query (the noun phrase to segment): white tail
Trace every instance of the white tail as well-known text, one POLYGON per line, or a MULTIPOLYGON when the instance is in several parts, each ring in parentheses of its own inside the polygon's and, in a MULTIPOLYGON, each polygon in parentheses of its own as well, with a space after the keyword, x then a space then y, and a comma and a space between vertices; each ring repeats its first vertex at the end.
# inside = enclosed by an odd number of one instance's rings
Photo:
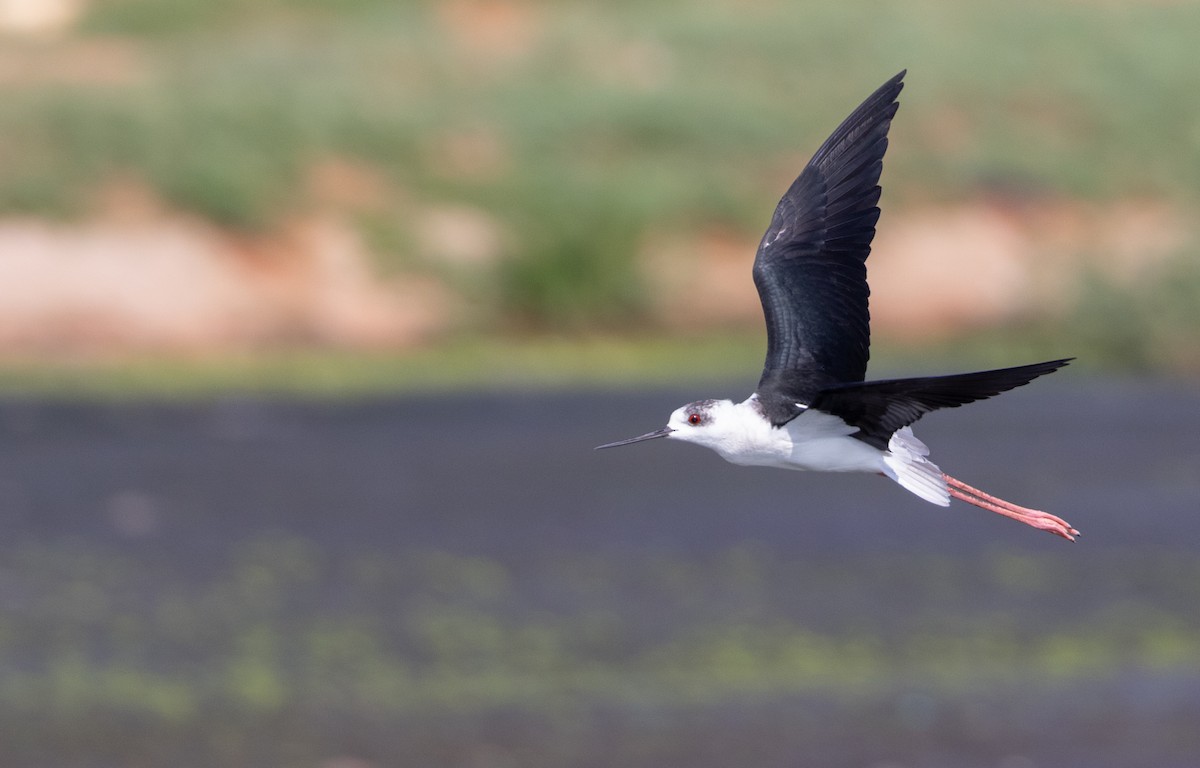
POLYGON ((927 458, 929 450, 913 433, 908 426, 895 431, 889 442, 888 452, 884 454, 884 473, 903 487, 926 501, 942 506, 949 506, 951 497, 944 474, 939 467, 927 458))

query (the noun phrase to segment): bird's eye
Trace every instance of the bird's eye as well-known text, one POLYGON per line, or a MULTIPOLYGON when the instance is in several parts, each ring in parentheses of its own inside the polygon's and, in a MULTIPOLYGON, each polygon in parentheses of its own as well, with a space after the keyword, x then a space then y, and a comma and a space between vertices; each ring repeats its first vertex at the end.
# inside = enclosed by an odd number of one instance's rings
POLYGON ((690 413, 687 419, 688 423, 693 426, 699 426, 703 421, 702 416, 698 413, 690 413))

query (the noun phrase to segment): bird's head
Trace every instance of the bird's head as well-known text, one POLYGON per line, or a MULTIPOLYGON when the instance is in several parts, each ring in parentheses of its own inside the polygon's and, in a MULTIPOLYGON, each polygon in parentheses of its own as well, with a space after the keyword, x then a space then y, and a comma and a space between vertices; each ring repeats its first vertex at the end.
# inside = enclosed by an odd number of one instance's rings
POLYGON ((652 439, 666 437, 694 443, 715 449, 725 440, 736 419, 732 418, 732 410, 736 407, 731 400, 715 400, 709 399, 690 403, 675 410, 671 415, 666 426, 655 431, 636 437, 599 446, 598 449, 615 447, 652 439))

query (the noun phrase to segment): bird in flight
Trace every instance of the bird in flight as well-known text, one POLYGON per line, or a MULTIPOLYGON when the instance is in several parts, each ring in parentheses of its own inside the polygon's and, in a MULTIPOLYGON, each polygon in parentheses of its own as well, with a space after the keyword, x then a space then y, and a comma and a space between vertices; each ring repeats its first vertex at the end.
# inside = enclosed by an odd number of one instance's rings
POLYGON ((903 70, 868 97, 826 140, 781 199, 758 248, 752 272, 766 320, 767 355, 757 390, 743 402, 713 399, 696 401, 673 411, 665 428, 598 447, 609 448, 657 438, 682 440, 711 448, 731 463, 819 471, 881 473, 928 502, 948 507, 952 497, 1073 541, 1079 532, 1060 517, 999 499, 949 476, 929 459, 929 450, 913 433, 911 425, 927 412, 986 399, 1066 366, 1070 358, 1008 368, 942 376, 865 381, 870 339, 866 262, 879 216, 880 178, 888 131, 903 87, 903 70))

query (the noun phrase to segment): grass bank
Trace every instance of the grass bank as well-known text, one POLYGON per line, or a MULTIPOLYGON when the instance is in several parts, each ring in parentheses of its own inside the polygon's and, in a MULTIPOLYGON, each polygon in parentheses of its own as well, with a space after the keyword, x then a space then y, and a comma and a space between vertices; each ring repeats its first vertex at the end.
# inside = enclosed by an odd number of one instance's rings
MULTIPOLYGON (((834 5, 687 3, 356 2, 253 0, 96 0, 64 39, 2 42, 0 51, 35 63, 1 83, 0 213, 75 218, 95 208, 106 184, 133 177, 169 206, 237 230, 269 231, 281 221, 325 206, 339 207, 366 236, 382 269, 429 273, 449 282, 476 307, 467 332, 504 328, 626 331, 646 324, 654 305, 633 258, 649 237, 707 227, 756 235, 777 196, 818 142, 863 95, 903 66, 911 72, 885 175, 889 205, 958 200, 984 194, 1099 200, 1168 199, 1190 208, 1200 196, 1199 71, 1194 65, 1200 6, 1189 4, 987 2, 966 4, 935 0, 893 8, 862 0, 834 5), (449 265, 422 237, 423 216, 445 206, 466 206, 492 221, 494 237, 484 266, 449 265), (315 170, 332 161, 365 170, 356 187, 332 191, 315 170)), ((1169 332, 1198 322, 1193 308, 1169 332)), ((1120 299, 1144 302, 1135 291, 1120 299)))

